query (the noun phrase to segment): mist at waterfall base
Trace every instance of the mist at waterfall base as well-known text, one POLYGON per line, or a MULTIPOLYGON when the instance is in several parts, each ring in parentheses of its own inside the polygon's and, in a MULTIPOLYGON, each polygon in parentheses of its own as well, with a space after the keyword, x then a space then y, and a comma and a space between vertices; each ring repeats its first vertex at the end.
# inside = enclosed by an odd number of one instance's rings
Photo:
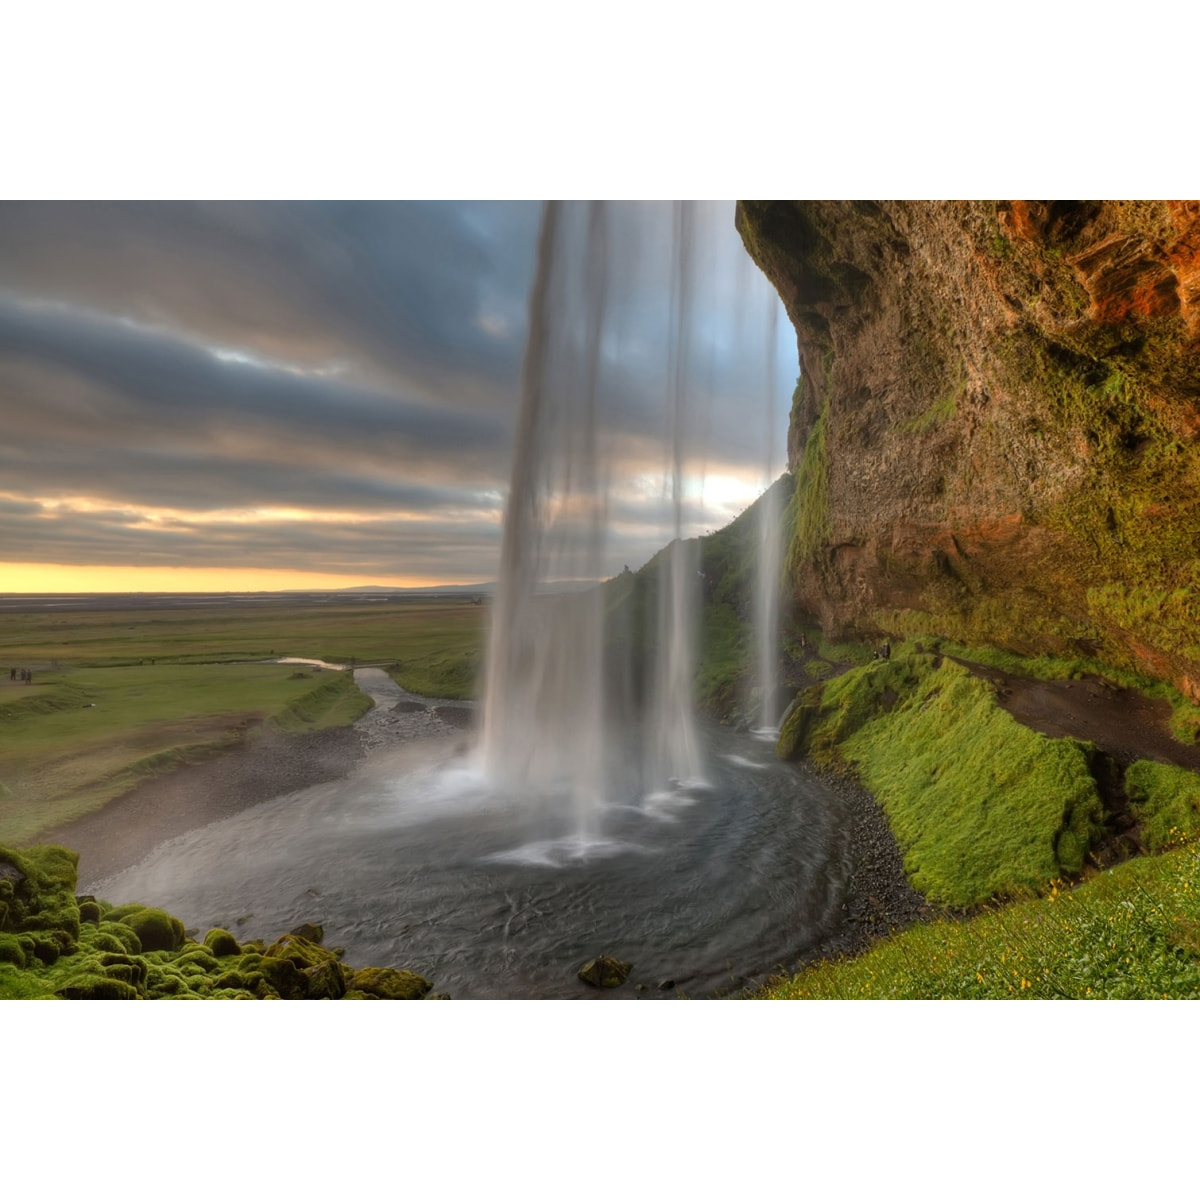
MULTIPOLYGON (((778 509, 762 502, 761 577, 752 600, 758 737, 697 719, 692 703, 701 576, 693 529, 703 465, 693 453, 704 404, 686 393, 696 351, 692 296, 705 267, 695 213, 685 204, 668 211, 669 227, 631 250, 623 206, 550 204, 542 222, 523 382, 524 392, 477 735, 466 742, 425 741, 374 754, 351 778, 281 798, 166 844, 136 868, 95 885, 108 900, 157 903, 200 931, 214 925, 269 939, 305 920, 319 922, 353 965, 395 965, 420 971, 440 991, 462 998, 709 995, 730 992, 793 964, 835 928, 848 873, 848 838, 834 796, 816 777, 776 762, 769 732, 777 721, 778 509), (652 262, 646 246, 669 246, 670 330, 658 385, 634 390, 659 399, 658 411, 638 411, 622 385, 640 352, 635 331, 615 325, 610 296, 635 291, 652 262), (664 549, 642 574, 570 594, 546 594, 552 584, 603 577, 630 470, 644 479, 652 465, 659 475, 664 549), (604 952, 634 964, 630 984, 614 993, 593 992, 575 978, 582 962, 604 952)), ((772 407, 756 396, 746 406, 760 422, 772 407)), ((763 486, 772 480, 768 443, 763 486)))

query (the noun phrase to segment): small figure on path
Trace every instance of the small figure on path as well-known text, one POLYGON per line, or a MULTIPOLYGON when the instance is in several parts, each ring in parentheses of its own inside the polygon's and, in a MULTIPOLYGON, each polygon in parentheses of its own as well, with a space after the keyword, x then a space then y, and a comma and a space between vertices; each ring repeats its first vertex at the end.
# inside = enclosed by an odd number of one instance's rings
POLYGON ((17 677, 17 669, 13 666, 10 670, 10 681, 15 681, 17 677))

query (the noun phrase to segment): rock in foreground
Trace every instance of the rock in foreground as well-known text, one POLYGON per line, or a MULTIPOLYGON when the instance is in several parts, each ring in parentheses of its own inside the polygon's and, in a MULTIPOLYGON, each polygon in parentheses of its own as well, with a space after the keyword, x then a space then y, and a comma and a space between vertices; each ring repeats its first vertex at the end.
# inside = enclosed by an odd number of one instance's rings
POLYGON ((138 904, 115 906, 92 897, 76 897, 78 854, 59 846, 36 846, 19 852, 0 845, 0 998, 61 999, 422 999, 433 986, 414 972, 383 968, 354 969, 340 961, 341 951, 320 946, 321 926, 305 925, 268 946, 258 940, 241 943, 228 930, 211 929, 201 944, 186 937, 181 921, 162 910, 138 904))
POLYGON ((601 955, 585 964, 578 973, 578 978, 589 985, 599 988, 613 988, 621 986, 628 978, 632 968, 630 964, 608 955, 601 955))

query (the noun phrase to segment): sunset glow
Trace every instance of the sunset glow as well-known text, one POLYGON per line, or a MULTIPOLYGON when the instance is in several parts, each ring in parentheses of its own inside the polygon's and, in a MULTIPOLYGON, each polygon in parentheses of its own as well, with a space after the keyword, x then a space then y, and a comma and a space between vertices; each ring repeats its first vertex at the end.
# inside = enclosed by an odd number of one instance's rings
POLYGON ((0 592, 22 594, 150 592, 234 592, 337 589, 373 585, 402 588, 423 588, 451 582, 471 583, 477 581, 411 576, 389 577, 357 577, 299 570, 264 570, 251 567, 217 567, 211 568, 169 567, 77 566, 60 564, 4 563, 0 565, 0 592))

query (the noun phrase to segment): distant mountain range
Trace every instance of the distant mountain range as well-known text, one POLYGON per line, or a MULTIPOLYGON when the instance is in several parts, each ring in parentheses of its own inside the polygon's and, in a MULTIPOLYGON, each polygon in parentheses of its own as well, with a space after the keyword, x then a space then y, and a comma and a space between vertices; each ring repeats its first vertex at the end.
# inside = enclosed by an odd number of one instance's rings
POLYGON ((335 589, 329 589, 340 594, 347 593, 427 594, 493 594, 497 586, 494 581, 476 584, 452 585, 439 585, 427 587, 391 587, 380 585, 365 585, 335 589))
MULTIPOLYGON (((366 593, 420 595, 494 595, 498 584, 494 581, 475 584, 457 585, 438 585, 429 587, 411 588, 371 585, 334 589, 339 594, 351 593, 360 594, 366 593)), ((539 590, 545 593, 575 592, 584 591, 596 586, 604 581, 565 581, 556 583, 543 585, 539 590)))

